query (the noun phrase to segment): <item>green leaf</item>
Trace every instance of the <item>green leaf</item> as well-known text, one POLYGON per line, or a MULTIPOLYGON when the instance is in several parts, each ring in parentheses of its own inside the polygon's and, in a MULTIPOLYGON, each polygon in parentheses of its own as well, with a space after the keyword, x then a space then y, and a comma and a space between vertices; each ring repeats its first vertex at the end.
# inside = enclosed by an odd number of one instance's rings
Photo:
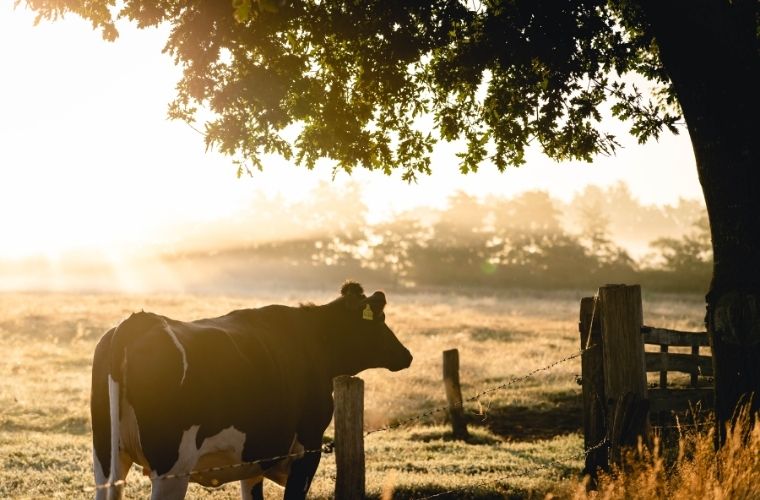
POLYGON ((232 0, 232 3, 234 11, 234 17, 237 22, 242 24, 247 22, 250 19, 252 7, 252 0, 232 0))

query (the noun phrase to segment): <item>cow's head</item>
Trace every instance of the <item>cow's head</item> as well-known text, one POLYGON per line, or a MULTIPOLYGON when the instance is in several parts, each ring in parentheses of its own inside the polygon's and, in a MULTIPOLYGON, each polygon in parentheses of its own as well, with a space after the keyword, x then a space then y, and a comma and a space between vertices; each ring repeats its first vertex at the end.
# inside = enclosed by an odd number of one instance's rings
POLYGON ((368 368, 386 368, 392 371, 398 371, 409 367, 412 361, 412 356, 408 349, 402 345, 393 332, 386 324, 384 311, 386 300, 384 293, 378 291, 367 297, 358 283, 348 282, 343 285, 340 298, 332 303, 336 315, 340 317, 338 324, 337 354, 344 358, 340 364, 353 374, 368 368))

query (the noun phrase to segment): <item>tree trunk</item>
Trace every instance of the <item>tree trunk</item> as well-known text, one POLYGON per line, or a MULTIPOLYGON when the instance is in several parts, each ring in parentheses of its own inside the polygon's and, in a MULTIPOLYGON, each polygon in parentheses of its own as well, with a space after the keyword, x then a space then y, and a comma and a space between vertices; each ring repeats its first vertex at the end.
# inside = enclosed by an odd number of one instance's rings
POLYGON ((662 63, 672 82, 689 131, 710 221, 714 256, 713 278, 706 297, 707 307, 706 324, 711 340, 714 368, 716 417, 718 421, 717 446, 725 440, 725 424, 731 421, 737 405, 752 397, 752 410, 758 411, 760 391, 760 131, 760 53, 758 49, 757 4, 754 0, 719 1, 715 0, 644 0, 640 3, 659 50, 662 63))

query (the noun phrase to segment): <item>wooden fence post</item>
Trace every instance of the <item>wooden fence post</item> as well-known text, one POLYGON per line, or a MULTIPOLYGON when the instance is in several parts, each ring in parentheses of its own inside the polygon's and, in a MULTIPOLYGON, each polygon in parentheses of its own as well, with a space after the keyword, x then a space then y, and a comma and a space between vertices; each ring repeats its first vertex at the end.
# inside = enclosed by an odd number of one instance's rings
POLYGON ((449 414, 452 426, 454 439, 467 439, 469 436, 465 419, 459 376, 459 354, 458 349, 452 349, 443 352, 443 378, 449 409, 449 414))
MULTIPOLYGON (((584 449, 587 450, 598 445, 604 440, 607 434, 606 416, 607 410, 606 399, 604 389, 604 374, 603 353, 600 316, 601 311, 593 297, 586 297, 581 299, 579 325, 581 349, 591 348, 584 352, 581 359, 582 367, 582 382, 584 449)), ((586 454, 585 461, 584 473, 589 474, 595 483, 597 469, 608 470, 608 446, 601 446, 586 454)))
POLYGON ((640 286, 607 285, 599 289, 599 299, 602 311, 601 320, 603 341, 605 390, 609 410, 607 424, 611 441, 611 457, 615 462, 620 462, 622 447, 635 446, 640 435, 648 442, 649 423, 646 372, 641 327, 643 323, 643 316, 640 286))
POLYGON ((363 380, 357 377, 341 376, 333 380, 335 403, 334 417, 335 435, 336 476, 335 493, 336 500, 351 500, 365 498, 365 464, 363 430, 364 398, 364 385, 363 380))
POLYGON ((693 389, 698 387, 699 363, 699 346, 695 344, 691 346, 691 354, 696 366, 691 372, 690 375, 690 385, 693 389))

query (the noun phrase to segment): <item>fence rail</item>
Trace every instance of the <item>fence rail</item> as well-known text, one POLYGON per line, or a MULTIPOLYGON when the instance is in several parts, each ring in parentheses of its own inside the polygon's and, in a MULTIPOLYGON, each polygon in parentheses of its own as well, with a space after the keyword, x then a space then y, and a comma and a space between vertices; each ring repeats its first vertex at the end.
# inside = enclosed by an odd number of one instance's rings
POLYGON ((666 345, 675 346, 709 346, 709 338, 707 332, 691 332, 659 328, 648 326, 641 326, 642 341, 646 344, 666 345))
POLYGON ((681 353, 669 353, 665 351, 661 353, 645 353, 645 364, 647 372, 673 371, 708 376, 713 376, 712 360, 711 356, 698 355, 681 353))

